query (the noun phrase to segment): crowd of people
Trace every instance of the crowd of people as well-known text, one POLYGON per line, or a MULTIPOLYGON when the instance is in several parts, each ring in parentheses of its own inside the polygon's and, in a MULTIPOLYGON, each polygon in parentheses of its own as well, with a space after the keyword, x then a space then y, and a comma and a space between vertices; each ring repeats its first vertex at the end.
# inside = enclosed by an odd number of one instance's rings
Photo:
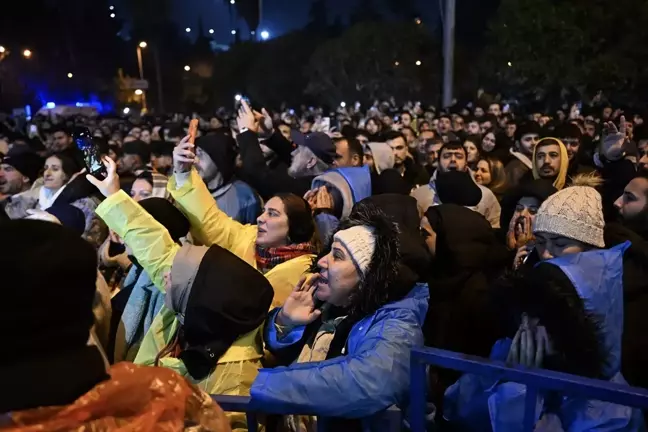
MULTIPOLYGON (((369 109, 341 108, 327 117, 319 107, 271 112, 253 109, 244 99, 233 113, 199 117, 197 139, 188 134, 190 116, 0 118, 0 270, 4 275, 7 307, 0 321, 10 331, 0 370, 0 430, 110 430, 137 423, 137 430, 247 430, 244 413, 224 413, 207 395, 251 396, 251 409, 281 413, 260 420, 267 430, 312 431, 323 416, 338 430, 382 429, 371 417, 393 405, 407 412, 411 348, 429 346, 533 368, 542 368, 648 389, 648 187, 648 133, 643 116, 604 105, 547 112, 476 103, 441 111, 415 103, 376 103, 369 109), (77 146, 75 130, 88 127, 105 168, 89 172, 85 155, 77 146)), ((431 422, 440 430, 522 430, 525 389, 523 385, 430 367, 427 380, 431 422)), ((537 430, 639 431, 645 428, 640 409, 547 392, 537 399, 537 430)))

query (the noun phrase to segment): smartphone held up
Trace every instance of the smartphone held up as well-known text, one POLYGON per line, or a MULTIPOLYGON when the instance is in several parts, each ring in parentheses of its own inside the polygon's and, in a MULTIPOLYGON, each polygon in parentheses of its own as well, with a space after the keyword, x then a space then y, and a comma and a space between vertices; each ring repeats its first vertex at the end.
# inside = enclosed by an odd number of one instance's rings
POLYGON ((101 159, 101 154, 98 143, 94 141, 90 132, 86 127, 78 127, 73 134, 73 139, 78 149, 82 152, 87 171, 94 176, 100 178, 105 178, 107 174, 106 169, 101 159))

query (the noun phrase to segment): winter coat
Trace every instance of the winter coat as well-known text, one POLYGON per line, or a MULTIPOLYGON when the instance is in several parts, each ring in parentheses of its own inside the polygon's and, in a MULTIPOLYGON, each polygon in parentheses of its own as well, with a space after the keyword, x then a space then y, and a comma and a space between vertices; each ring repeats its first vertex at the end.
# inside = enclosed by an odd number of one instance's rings
MULTIPOLYGON (((473 210, 482 215, 488 220, 492 228, 499 228, 501 208, 499 203, 496 197, 492 191, 486 187, 478 185, 482 193, 482 198, 473 210)), ((421 186, 415 189, 411 194, 417 201, 421 212, 425 212, 430 207, 435 205, 442 204, 438 197, 436 189, 436 180, 437 170, 430 180, 429 184, 421 186)))
POLYGON ((648 317, 646 313, 648 309, 648 226, 642 233, 633 231, 617 223, 609 223, 605 225, 604 236, 606 246, 611 247, 630 240, 631 245, 624 255, 623 278, 624 317, 623 324, 622 365, 621 370, 627 381, 633 386, 648 388, 648 371, 646 367, 648 360, 648 317))
MULTIPOLYGON (((219 209, 217 204, 211 196, 204 183, 196 171, 192 170, 187 181, 178 189, 175 176, 169 180, 169 190, 177 205, 190 222, 192 235, 196 243, 208 246, 215 244, 225 248, 257 269, 256 252, 257 225, 244 225, 232 219, 219 209)), ((293 289, 303 274, 309 268, 314 255, 307 254, 290 260, 278 265, 264 275, 271 284, 275 293, 273 307, 282 305, 293 289)))
MULTIPOLYGON (((599 250, 563 256, 549 261, 567 276, 578 294, 584 301, 585 308, 598 319, 601 330, 601 343, 607 353, 607 364, 602 373, 610 382, 622 384, 626 383, 620 372, 621 362, 621 343, 623 327, 623 290, 622 283, 623 265, 622 256, 629 244, 624 244, 609 250, 599 250)), ((524 404, 526 389, 524 385, 512 382, 500 382, 492 378, 466 374, 446 392, 444 416, 463 430, 496 431, 514 432, 523 430, 524 404)), ((554 403, 548 402, 553 395, 541 394, 538 398, 536 414, 536 431, 634 431, 643 430, 643 419, 639 410, 610 403, 567 396, 554 396, 554 403)), ((505 361, 512 341, 506 339, 497 342, 493 348, 490 359, 505 361)))
MULTIPOLYGON (((341 356, 318 362, 305 363, 271 369, 261 369, 251 389, 252 404, 287 414, 298 411, 305 411, 328 417, 364 418, 394 405, 405 406, 409 387, 410 352, 413 347, 421 346, 423 342, 421 327, 427 309, 428 289, 426 284, 417 284, 406 298, 383 306, 374 313, 355 323, 348 334, 341 356)), ((277 309, 270 314, 266 327, 266 345, 272 351, 294 349, 298 352, 308 337, 307 331, 316 331, 318 326, 299 326, 292 329, 280 339, 275 324, 277 309)))
MULTIPOLYGON (((481 356, 487 356, 493 343, 502 336, 504 330, 500 327, 499 310, 491 288, 494 281, 510 263, 506 247, 497 241, 493 230, 482 216, 464 207, 452 204, 444 204, 430 208, 426 214, 433 230, 437 233, 435 257, 429 273, 430 301, 428 312, 423 329, 427 346, 481 356)), ((440 371, 437 380, 433 380, 433 392, 436 403, 440 403, 443 391, 459 377, 453 371, 440 371)))
MULTIPOLYGON (((176 255, 181 247, 172 240, 167 230, 122 190, 106 199, 97 209, 97 213, 117 235, 121 237, 131 248, 139 263, 160 292, 165 293, 165 276, 170 270, 176 255)), ((190 376, 184 363, 179 358, 165 357, 159 360, 159 364, 174 370, 210 394, 246 395, 260 365, 259 361, 263 354, 259 336, 260 328, 237 339, 219 359, 216 368, 204 379, 197 381, 190 376)), ((158 353, 170 343, 177 333, 179 325, 174 313, 164 305, 153 321, 143 341, 134 363, 149 366, 155 365, 158 353)), ((199 176, 193 171, 194 181, 202 185, 201 192, 207 195, 208 202, 214 202, 199 176)))

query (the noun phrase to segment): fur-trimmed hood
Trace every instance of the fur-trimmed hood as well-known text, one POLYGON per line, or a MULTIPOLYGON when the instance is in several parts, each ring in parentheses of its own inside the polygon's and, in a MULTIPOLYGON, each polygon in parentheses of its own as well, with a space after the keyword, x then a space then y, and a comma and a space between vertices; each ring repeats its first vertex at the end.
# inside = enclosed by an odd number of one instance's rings
POLYGON ((609 379, 620 371, 621 357, 621 343, 623 327, 623 254, 631 243, 627 242, 607 250, 594 250, 582 253, 568 255, 540 263, 527 273, 520 284, 515 284, 518 294, 519 310, 538 318, 552 339, 557 354, 548 360, 547 368, 584 376, 609 379))
MULTIPOLYGON (((374 203, 369 200, 365 200, 355 205, 349 217, 342 221, 335 232, 344 230, 354 226, 363 225, 372 228, 375 238, 375 248, 367 271, 361 281, 361 287, 352 297, 348 313, 353 316, 360 317, 369 315, 385 304, 401 299, 407 294, 398 283, 398 263, 401 256, 399 235, 400 231, 397 225, 374 203)), ((319 272, 317 265, 318 260, 330 252, 334 232, 331 241, 313 262, 311 272, 319 272)))

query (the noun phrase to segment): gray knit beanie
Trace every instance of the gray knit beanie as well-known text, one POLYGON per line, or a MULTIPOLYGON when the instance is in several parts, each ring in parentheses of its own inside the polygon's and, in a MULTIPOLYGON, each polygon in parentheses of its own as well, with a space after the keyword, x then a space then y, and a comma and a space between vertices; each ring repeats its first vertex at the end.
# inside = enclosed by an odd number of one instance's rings
POLYGON ((543 202, 535 218, 533 233, 548 233, 573 239, 583 243, 601 248, 605 247, 603 232, 604 224, 601 195, 592 187, 584 186, 572 186, 555 193, 543 202))

